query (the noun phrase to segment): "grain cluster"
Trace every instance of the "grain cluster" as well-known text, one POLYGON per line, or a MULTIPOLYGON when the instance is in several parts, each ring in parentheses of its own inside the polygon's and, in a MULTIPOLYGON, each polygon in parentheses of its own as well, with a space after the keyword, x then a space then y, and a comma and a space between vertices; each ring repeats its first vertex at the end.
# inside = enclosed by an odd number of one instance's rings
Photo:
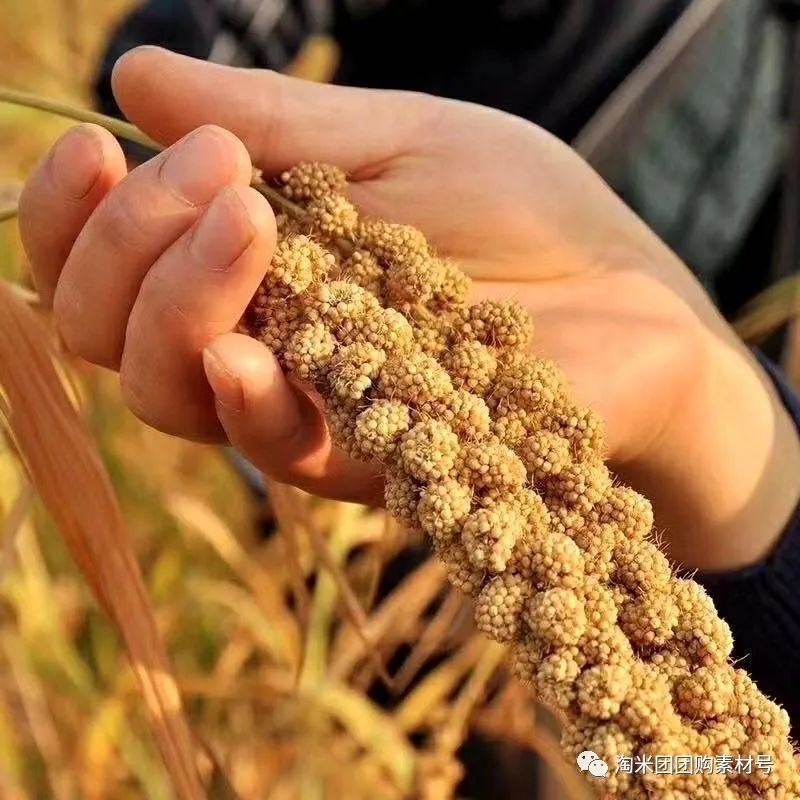
POLYGON ((798 798, 800 781, 786 713, 761 693, 745 672, 731 664, 732 634, 701 585, 676 575, 653 539, 653 515, 649 500, 617 481, 604 463, 603 424, 594 412, 575 403, 556 363, 530 355, 533 326, 528 312, 515 302, 470 302, 470 281, 453 262, 436 256, 418 229, 381 220, 362 218, 345 196, 346 176, 334 166, 304 163, 282 174, 279 184, 285 196, 305 209, 302 218, 279 215, 279 243, 269 269, 243 321, 244 328, 271 348, 285 368, 314 385, 326 401, 329 427, 336 445, 352 456, 384 466, 386 508, 401 524, 427 533, 454 586, 474 598, 476 626, 488 636, 509 646, 514 671, 564 722, 563 744, 572 758, 585 749, 594 751, 612 767, 597 789, 609 797, 711 800, 741 798, 798 798), (721 774, 615 774, 618 755, 770 756, 773 769, 721 774))

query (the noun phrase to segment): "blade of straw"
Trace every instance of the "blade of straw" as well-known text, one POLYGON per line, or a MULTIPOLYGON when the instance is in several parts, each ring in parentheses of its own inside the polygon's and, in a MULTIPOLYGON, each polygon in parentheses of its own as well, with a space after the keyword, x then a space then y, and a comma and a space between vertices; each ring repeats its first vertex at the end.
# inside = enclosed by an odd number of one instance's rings
POLYGON ((8 427, 34 487, 50 512, 65 542, 100 602, 120 631, 147 707, 153 733, 179 800, 202 800, 205 796, 196 767, 192 736, 158 631, 157 625, 111 483, 95 444, 68 397, 56 371, 46 329, 34 313, 0 282, 0 378, 8 427))
MULTIPOLYGON (((77 121, 99 125, 118 137, 143 146, 156 152, 160 152, 164 148, 132 124, 98 112, 73 106, 67 103, 31 93, 0 86, 0 101, 53 114, 77 121)), ((307 215, 304 209, 286 198, 279 192, 263 181, 259 170, 254 170, 251 185, 269 201, 272 206, 297 219, 305 219, 307 215)), ((13 218, 16 214, 16 207, 0 211, 0 222, 13 218)), ((352 251, 352 244, 343 240, 341 244, 346 251, 352 251)))
POLYGON ((131 124, 97 112, 72 106, 66 103, 34 94, 5 87, 0 87, 0 101, 42 111, 82 122, 95 124, 105 128, 119 137, 157 151, 161 149, 160 145, 131 124))

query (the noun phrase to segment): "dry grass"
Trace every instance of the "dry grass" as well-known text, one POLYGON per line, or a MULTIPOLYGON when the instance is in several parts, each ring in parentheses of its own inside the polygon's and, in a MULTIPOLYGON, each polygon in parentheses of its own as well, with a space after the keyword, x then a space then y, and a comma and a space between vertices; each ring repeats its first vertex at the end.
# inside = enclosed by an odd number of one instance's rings
MULTIPOLYGON (((378 512, 315 500, 285 487, 272 486, 272 509, 256 502, 222 451, 168 439, 140 425, 121 405, 113 377, 63 359, 58 364, 64 389, 92 432, 112 481, 196 740, 198 766, 208 798, 448 798, 461 774, 456 751, 470 728, 541 754, 564 784, 559 796, 584 797, 586 792, 571 765, 565 767, 551 733, 535 723, 535 712, 524 692, 504 677, 497 647, 475 636, 460 601, 447 592, 439 566, 425 560, 374 601, 383 564, 413 545, 378 512), (394 699, 377 704, 367 692, 390 662, 394 699), (261 538, 258 522, 277 517, 274 534, 261 538)), ((32 489, 11 436, 0 442, 0 794, 3 798, 112 799, 174 797, 170 776, 163 767, 137 685, 114 624, 102 612, 63 544, 64 526, 32 489)), ((110 0, 5 0, 0 23, 0 69, 6 84, 81 103, 107 29, 129 3, 110 0)), ((22 178, 67 123, 39 113, 0 105, 0 213, 22 178)), ((0 277, 26 287, 27 272, 13 223, 0 223, 0 277)), ((8 392, 0 389, 0 410, 8 403, 8 392)))

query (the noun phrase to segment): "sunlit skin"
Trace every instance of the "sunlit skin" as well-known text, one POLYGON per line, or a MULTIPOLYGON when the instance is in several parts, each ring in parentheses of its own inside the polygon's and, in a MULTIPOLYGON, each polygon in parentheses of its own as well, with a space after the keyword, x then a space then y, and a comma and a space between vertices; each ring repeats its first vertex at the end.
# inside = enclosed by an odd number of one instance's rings
POLYGON ((256 341, 231 332, 259 283, 275 242, 275 219, 265 199, 248 186, 253 164, 272 175, 303 159, 340 164, 353 179, 348 193, 363 213, 419 226, 441 254, 455 257, 475 280, 474 298, 516 298, 530 309, 536 321, 535 351, 559 362, 579 398, 607 420, 609 457, 622 478, 650 497, 672 557, 687 565, 720 570, 753 562, 772 548, 800 494, 800 449, 794 427, 761 368, 725 324, 689 271, 573 151, 535 125, 491 109, 421 95, 323 86, 264 72, 207 64, 153 48, 138 48, 118 62, 113 81, 115 95, 128 118, 168 149, 130 172, 117 142, 103 129, 83 125, 62 137, 31 175, 21 200, 21 230, 40 294, 53 305, 55 323, 69 350, 94 363, 119 371, 124 400, 143 421, 167 433, 203 441, 231 441, 266 474, 322 495, 379 503, 382 482, 374 466, 355 463, 331 448, 318 398, 284 377, 271 353, 256 341))

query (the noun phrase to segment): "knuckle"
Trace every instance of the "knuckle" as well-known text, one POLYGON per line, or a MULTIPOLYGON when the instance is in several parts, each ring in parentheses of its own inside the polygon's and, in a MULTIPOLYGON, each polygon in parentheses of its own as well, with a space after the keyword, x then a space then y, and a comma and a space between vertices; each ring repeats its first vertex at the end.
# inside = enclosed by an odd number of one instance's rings
POLYGON ((56 329, 67 350, 74 355, 96 365, 112 369, 118 369, 120 358, 116 343, 110 335, 98 336, 94 327, 89 322, 92 313, 85 306, 81 292, 71 282, 63 281, 58 284, 53 300, 53 318, 56 329))
POLYGON ((155 271, 151 271, 141 285, 137 301, 138 312, 132 320, 129 330, 129 337, 146 326, 160 330, 165 341, 169 342, 170 347, 184 349, 196 340, 201 341, 206 337, 213 335, 214 329, 210 321, 193 309, 185 293, 181 294, 168 278, 155 271))
POLYGON ((72 355, 86 360, 91 361, 84 349, 84 341, 81 336, 77 333, 77 328, 64 320, 63 317, 55 317, 55 327, 62 342, 67 351, 72 355))
POLYGON ((121 394, 125 404, 134 415, 148 425, 158 428, 158 419, 154 412, 152 399, 145 385, 140 371, 131 365, 127 359, 123 357, 119 378, 121 394))
POLYGON ((162 370, 153 371, 149 368, 137 363, 138 359, 124 356, 119 377, 121 395, 125 404, 132 414, 146 425, 168 435, 206 443, 224 441, 212 402, 192 392, 191 388, 174 380, 162 370))
POLYGON ((83 334, 85 328, 80 300, 80 294, 74 291, 70 285, 62 282, 58 287, 53 300, 53 315, 55 326, 68 351, 72 354, 91 361, 90 355, 87 351, 87 339, 83 334))
POLYGON ((140 204, 129 197, 127 192, 117 190, 112 192, 104 199, 100 213, 104 233, 115 246, 136 252, 143 251, 149 238, 148 227, 140 204))
POLYGON ((44 166, 47 156, 45 156, 23 186, 18 199, 18 215, 20 232, 24 247, 28 248, 35 239, 37 231, 41 230, 42 216, 41 210, 47 205, 48 193, 47 187, 42 179, 44 166))
POLYGON ((265 70, 250 76, 254 83, 254 106, 251 121, 246 130, 245 141, 250 142, 259 152, 269 152, 278 148, 285 137, 285 124, 284 120, 286 111, 285 78, 272 71, 265 70))
POLYGON ((27 180, 22 189, 18 201, 18 215, 20 230, 24 241, 31 229, 28 223, 32 220, 33 211, 37 204, 36 200, 41 191, 35 173, 27 180))

